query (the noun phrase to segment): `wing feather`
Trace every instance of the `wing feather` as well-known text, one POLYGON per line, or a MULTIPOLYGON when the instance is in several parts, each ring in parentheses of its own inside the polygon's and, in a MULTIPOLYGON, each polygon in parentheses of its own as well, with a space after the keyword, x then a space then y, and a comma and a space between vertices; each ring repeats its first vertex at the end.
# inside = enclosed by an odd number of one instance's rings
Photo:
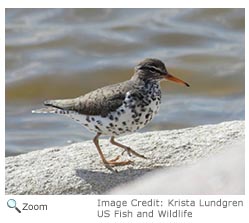
POLYGON ((75 111, 81 114, 88 115, 99 115, 105 118, 110 112, 114 111, 122 105, 125 98, 127 92, 131 90, 133 82, 129 80, 125 82, 107 86, 88 93, 88 94, 73 99, 53 100, 44 101, 44 105, 54 107, 59 109, 66 110, 75 111))

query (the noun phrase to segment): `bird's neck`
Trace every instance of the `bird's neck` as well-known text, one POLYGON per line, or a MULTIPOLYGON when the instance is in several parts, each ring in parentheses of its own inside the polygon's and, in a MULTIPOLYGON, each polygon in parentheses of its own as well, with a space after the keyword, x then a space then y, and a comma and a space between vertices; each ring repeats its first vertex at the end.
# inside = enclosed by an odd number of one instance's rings
POLYGON ((147 80, 145 81, 144 82, 143 86, 140 87, 143 88, 144 91, 147 92, 156 91, 154 90, 159 91, 160 91, 160 83, 158 81, 152 80, 154 81, 147 80))
POLYGON ((141 78, 137 75, 133 75, 132 79, 131 77, 131 82, 132 80, 135 84, 136 82, 136 85, 146 89, 150 89, 154 87, 156 88, 160 88, 160 81, 153 79, 146 79, 146 80, 141 78))

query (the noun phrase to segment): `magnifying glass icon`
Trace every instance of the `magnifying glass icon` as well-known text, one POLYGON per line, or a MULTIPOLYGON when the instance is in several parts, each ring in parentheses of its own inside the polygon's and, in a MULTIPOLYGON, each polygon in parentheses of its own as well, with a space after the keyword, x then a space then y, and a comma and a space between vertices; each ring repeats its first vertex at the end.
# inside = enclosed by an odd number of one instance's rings
POLYGON ((13 199, 9 199, 7 202, 7 206, 10 208, 14 208, 20 213, 21 213, 20 208, 19 210, 16 206, 16 201, 13 199))

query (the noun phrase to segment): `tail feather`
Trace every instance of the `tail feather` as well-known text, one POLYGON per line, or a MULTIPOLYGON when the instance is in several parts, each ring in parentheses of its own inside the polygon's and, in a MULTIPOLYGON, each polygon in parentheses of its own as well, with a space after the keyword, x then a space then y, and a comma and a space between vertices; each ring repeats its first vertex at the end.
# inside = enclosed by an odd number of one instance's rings
POLYGON ((41 114, 61 114, 66 115, 70 114, 75 113, 74 111, 64 110, 59 108, 53 107, 43 107, 45 108, 35 109, 37 110, 32 110, 32 113, 41 114))
POLYGON ((74 110, 75 104, 76 106, 78 102, 78 98, 74 99, 70 99, 56 100, 48 100, 44 102, 44 105, 47 106, 55 107, 55 108, 67 110, 74 110))
POLYGON ((53 107, 44 107, 46 108, 35 109, 37 110, 32 110, 32 113, 35 113, 40 114, 38 113, 42 114, 53 113, 51 114, 59 113, 59 110, 61 110, 53 107))
POLYGON ((62 100, 48 100, 44 102, 44 105, 49 107, 45 107, 40 109, 32 110, 32 113, 41 113, 45 114, 49 113, 56 114, 65 114, 74 113, 73 109, 75 104, 77 100, 78 99, 64 99, 62 100))

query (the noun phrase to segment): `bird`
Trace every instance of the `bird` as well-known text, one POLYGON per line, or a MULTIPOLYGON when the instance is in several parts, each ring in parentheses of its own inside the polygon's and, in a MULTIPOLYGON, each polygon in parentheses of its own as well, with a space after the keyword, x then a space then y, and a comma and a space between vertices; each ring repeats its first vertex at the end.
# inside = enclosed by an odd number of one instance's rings
POLYGON ((64 115, 72 119, 80 124, 90 131, 96 134, 93 140, 95 146, 105 167, 111 171, 117 171, 112 167, 128 165, 134 162, 130 160, 119 161, 120 158, 126 151, 129 156, 133 155, 144 159, 148 158, 137 152, 131 148, 116 141, 114 137, 134 132, 142 128, 148 124, 158 112, 161 102, 161 97, 160 82, 163 80, 169 80, 189 87, 190 85, 184 81, 174 76, 168 72, 165 65, 161 60, 153 58, 147 58, 135 65, 134 73, 129 80, 99 88, 84 95, 70 99, 45 100, 43 108, 31 111, 34 113, 51 113, 64 115), (101 135, 110 136, 110 143, 123 149, 123 151, 120 155, 113 159, 109 160, 106 159, 99 144, 99 138, 101 135))

